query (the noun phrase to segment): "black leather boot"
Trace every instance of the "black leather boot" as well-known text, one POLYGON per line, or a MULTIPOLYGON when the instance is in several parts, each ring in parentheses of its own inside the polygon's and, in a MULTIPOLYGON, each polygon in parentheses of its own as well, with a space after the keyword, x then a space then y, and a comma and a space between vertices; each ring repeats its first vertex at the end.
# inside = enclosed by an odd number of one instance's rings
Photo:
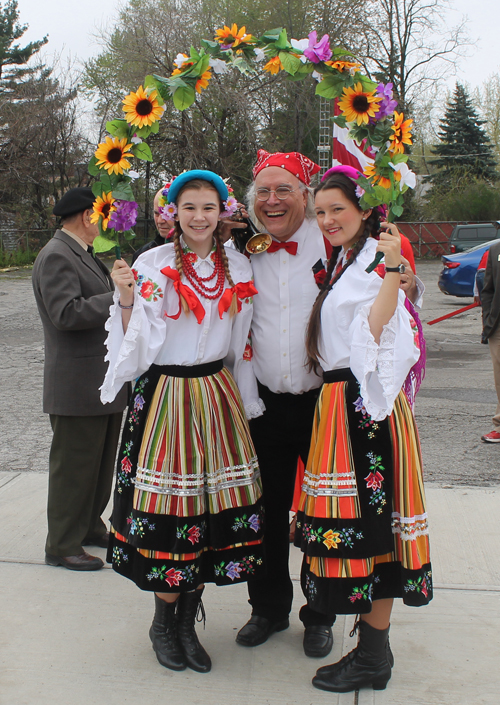
POLYGON ((371 687, 375 690, 384 690, 391 676, 391 670, 394 660, 388 642, 389 628, 382 630, 377 630, 364 621, 359 621, 359 639, 357 647, 335 664, 323 667, 318 670, 312 682, 316 688, 333 692, 350 692, 363 687, 371 687))
POLYGON ((177 637, 176 630, 176 607, 179 600, 173 603, 168 603, 158 597, 155 592, 155 615, 149 633, 153 648, 156 654, 158 660, 161 665, 172 670, 180 671, 185 669, 187 665, 185 657, 177 637))
POLYGON ((203 606, 201 599, 204 587, 191 592, 181 593, 177 613, 177 633, 180 644, 184 654, 187 665, 192 669, 198 672, 205 673, 211 671, 211 659, 199 641, 195 629, 195 624, 198 611, 200 608, 204 621, 205 616, 203 606))

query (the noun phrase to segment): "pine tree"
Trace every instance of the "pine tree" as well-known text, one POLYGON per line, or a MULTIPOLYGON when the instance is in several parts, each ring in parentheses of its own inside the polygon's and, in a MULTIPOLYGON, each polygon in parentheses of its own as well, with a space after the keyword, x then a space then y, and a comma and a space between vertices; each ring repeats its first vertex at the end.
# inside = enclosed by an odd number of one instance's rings
POLYGON ((495 170, 496 162, 490 140, 482 126, 486 122, 480 119, 473 106, 470 98, 464 87, 457 83, 453 97, 448 103, 444 118, 440 122, 441 130, 438 134, 442 142, 431 151, 439 157, 433 162, 438 171, 429 177, 435 185, 440 187, 452 185, 463 177, 483 179, 489 181, 497 179, 498 175, 495 170))
POLYGON ((18 24, 19 14, 17 0, 9 0, 3 7, 0 2, 0 77, 1 81, 0 90, 4 90, 15 81, 30 72, 28 68, 18 68, 22 65, 26 65, 30 58, 40 50, 48 41, 47 35, 41 40, 30 43, 23 47, 13 43, 27 31, 29 25, 22 25, 18 24))

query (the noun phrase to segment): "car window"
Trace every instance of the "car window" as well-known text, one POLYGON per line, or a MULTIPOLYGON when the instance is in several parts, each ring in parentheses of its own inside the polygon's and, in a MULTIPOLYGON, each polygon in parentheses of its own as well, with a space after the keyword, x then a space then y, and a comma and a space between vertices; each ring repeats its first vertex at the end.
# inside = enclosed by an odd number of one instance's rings
POLYGON ((463 240, 477 240, 478 236, 478 228, 460 228, 457 233, 457 238, 463 240))
POLYGON ((485 226, 483 227, 478 227, 477 230, 478 234, 478 238, 484 240, 488 239, 488 240, 496 238, 498 234, 498 230, 496 228, 489 226, 485 226))

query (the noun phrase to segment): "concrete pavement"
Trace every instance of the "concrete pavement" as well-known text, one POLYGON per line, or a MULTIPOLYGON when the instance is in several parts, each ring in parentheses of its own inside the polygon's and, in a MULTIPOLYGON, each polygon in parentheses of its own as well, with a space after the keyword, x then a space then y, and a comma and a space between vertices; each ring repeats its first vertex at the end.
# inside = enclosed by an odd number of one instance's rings
MULTIPOLYGON (((159 703, 186 705, 401 705, 497 705, 500 700, 500 553, 498 549, 500 488, 448 487, 427 484, 435 589, 434 601, 426 608, 414 609, 396 603, 390 639, 397 663, 386 691, 365 690, 339 696, 314 689, 309 683, 317 667, 334 661, 354 647, 356 641, 348 636, 354 618, 341 616, 334 626, 335 645, 332 654, 324 660, 307 659, 302 650, 302 630, 297 614, 302 601, 299 583, 300 551, 291 549, 296 596, 290 628, 253 650, 235 645, 234 637, 249 615, 245 585, 223 588, 208 587, 205 593, 207 620, 205 632, 199 625, 199 637, 214 661, 211 674, 169 671, 158 665, 147 635, 153 612, 153 598, 107 568, 97 572, 79 573, 44 565, 46 473, 4 472, 0 474, 0 609, 0 705, 155 705, 159 703)), ((96 548, 93 552, 104 557, 104 550, 96 548)))

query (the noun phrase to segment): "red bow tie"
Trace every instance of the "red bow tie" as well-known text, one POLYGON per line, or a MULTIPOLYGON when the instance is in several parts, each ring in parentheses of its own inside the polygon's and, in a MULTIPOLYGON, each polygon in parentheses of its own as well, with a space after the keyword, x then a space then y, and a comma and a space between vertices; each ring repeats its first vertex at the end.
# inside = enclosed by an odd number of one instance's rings
POLYGON ((272 253, 277 251, 281 249, 286 249, 287 252, 292 255, 296 255, 297 253, 298 243, 290 241, 282 242, 273 241, 267 250, 267 252, 272 253))

